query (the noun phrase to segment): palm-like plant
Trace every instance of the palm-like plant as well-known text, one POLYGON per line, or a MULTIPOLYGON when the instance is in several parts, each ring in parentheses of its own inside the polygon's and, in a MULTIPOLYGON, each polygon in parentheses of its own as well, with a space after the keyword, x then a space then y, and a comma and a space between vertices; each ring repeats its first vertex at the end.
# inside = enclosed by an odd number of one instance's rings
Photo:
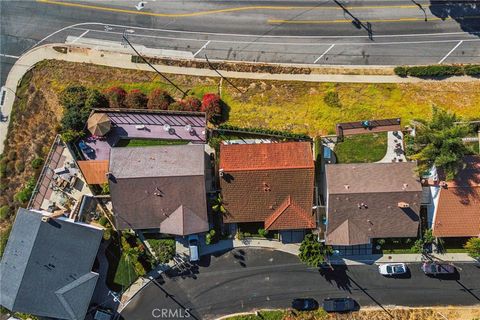
POLYGON ((217 198, 214 199, 212 205, 212 209, 215 213, 216 212, 223 214, 226 214, 227 212, 227 211, 223 205, 223 199, 221 195, 222 194, 218 194, 217 198))
POLYGON ((462 139, 468 135, 470 131, 468 126, 460 124, 456 124, 459 120, 455 114, 433 107, 432 118, 430 122, 423 121, 419 121, 416 131, 413 159, 418 161, 418 169, 420 173, 428 171, 433 165, 444 170, 446 174, 446 179, 453 179, 461 166, 463 157, 467 154, 468 148, 463 144, 462 139))

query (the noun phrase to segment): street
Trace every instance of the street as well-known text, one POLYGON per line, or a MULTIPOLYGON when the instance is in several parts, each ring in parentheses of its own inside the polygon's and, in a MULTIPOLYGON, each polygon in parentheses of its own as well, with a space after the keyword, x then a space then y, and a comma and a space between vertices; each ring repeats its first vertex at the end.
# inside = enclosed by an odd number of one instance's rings
POLYGON ((478 62, 480 55, 480 8, 477 1, 416 1, 412 0, 302 1, 281 0, 227 1, 148 1, 142 12, 135 9, 136 1, 66 1, 40 0, 36 1, 0 1, 1 21, 0 59, 1 65, 1 81, 2 85, 11 66, 21 54, 35 46, 46 43, 65 42, 68 37, 79 44, 88 39, 121 42, 124 31, 128 29, 131 43, 158 49, 177 50, 190 53, 191 57, 204 59, 206 54, 210 59, 237 60, 255 62, 271 62, 334 65, 382 65, 460 63, 478 62))
MULTIPOLYGON (((427 277, 420 269, 420 264, 409 264, 410 274, 400 279, 383 277, 379 274, 376 265, 352 266, 336 266, 334 271, 325 270, 321 272, 316 268, 309 268, 302 264, 295 256, 277 251, 253 249, 237 249, 227 253, 206 257, 190 272, 181 273, 171 271, 149 284, 138 294, 130 302, 121 313, 123 319, 155 319, 151 312, 155 309, 177 310, 178 314, 187 310, 198 319, 211 319, 217 316, 239 312, 244 312, 259 308, 289 308, 292 298, 311 297, 320 302, 326 297, 352 297, 362 306, 386 307, 390 305, 405 306, 466 305, 476 305, 480 303, 480 266, 473 264, 455 264, 459 273, 453 277, 440 279, 427 277)), ((162 312, 157 310, 153 313, 162 312)))

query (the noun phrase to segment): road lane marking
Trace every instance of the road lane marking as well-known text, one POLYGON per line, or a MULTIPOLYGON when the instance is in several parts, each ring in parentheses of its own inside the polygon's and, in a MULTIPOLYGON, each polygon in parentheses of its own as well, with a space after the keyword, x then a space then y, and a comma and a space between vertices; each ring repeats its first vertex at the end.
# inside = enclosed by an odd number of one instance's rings
POLYGON ((316 63, 326 55, 335 45, 336 44, 332 44, 329 48, 324 51, 314 62, 314 64, 316 63))
POLYGON ((19 56, 17 56, 5 54, 0 54, 0 56, 10 58, 17 59, 21 57, 19 56))
POLYGON ((210 40, 206 42, 198 51, 193 54, 193 57, 197 57, 195 56, 198 55, 202 50, 206 48, 211 41, 212 40, 210 40))
MULTIPOLYGON (((348 24, 352 23, 352 19, 347 19, 325 20, 290 20, 272 19, 268 19, 266 23, 273 24, 338 24, 342 23, 343 24, 348 23, 348 24)), ((420 21, 425 22, 425 18, 401 18, 397 19, 383 19, 365 20, 365 22, 376 23, 404 22, 411 22, 420 21)), ((428 21, 438 21, 451 20, 451 18, 444 18, 446 19, 438 18, 429 18, 428 21)), ((480 17, 478 16, 474 18, 480 17)))
POLYGON ((438 63, 438 64, 442 64, 450 55, 452 53, 463 43, 463 40, 462 40, 458 42, 456 46, 449 51, 438 63))
POLYGON ((214 10, 175 14, 171 13, 159 13, 116 8, 103 6, 91 5, 52 0, 37 0, 37 2, 56 5, 103 11, 151 16, 162 17, 191 17, 215 14, 220 13, 225 13, 243 11, 268 10, 333 10, 337 11, 352 10, 392 9, 414 9, 419 7, 415 5, 405 5, 383 6, 364 6, 360 7, 354 6, 350 6, 342 8, 337 6, 260 6, 249 6, 229 8, 214 10))
POLYGON ((74 43, 87 34, 90 30, 86 30, 86 31, 82 33, 82 34, 73 40, 70 44, 73 44, 74 43))

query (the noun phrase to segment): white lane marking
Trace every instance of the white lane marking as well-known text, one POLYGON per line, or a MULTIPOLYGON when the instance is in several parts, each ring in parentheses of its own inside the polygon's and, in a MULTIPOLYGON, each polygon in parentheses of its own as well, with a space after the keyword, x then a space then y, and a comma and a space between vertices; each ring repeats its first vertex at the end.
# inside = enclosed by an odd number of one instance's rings
POLYGON ((74 39, 71 43, 72 44, 74 43, 87 34, 90 30, 86 30, 86 31, 81 34, 81 35, 74 39))
MULTIPOLYGON (((336 46, 356 46, 354 45, 369 46, 394 45, 413 44, 417 44, 454 43, 459 41, 468 42, 476 42, 480 41, 479 37, 478 38, 466 39, 462 40, 458 39, 440 40, 411 41, 389 42, 380 42, 376 43, 362 42, 345 42, 335 43, 336 46)), ((247 44, 270 45, 303 46, 315 46, 332 45, 332 43, 324 44, 326 43, 298 42, 293 43, 287 42, 272 42, 250 41, 224 40, 210 40, 211 43, 247 44)), ((137 33, 130 35, 134 37, 140 37, 169 40, 181 41, 202 42, 206 40, 191 38, 180 38, 164 36, 144 35, 137 33)), ((93 32, 113 34, 117 34, 119 35, 123 34, 122 32, 106 31, 89 29, 93 32)), ((72 28, 78 30, 86 30, 82 28, 72 28)))
POLYGON ((40 40, 30 48, 27 50, 25 52, 45 41, 51 37, 61 32, 78 26, 93 25, 100 25, 105 26, 105 24, 104 23, 92 22, 89 22, 85 23, 80 23, 71 25, 60 29, 48 35, 42 39, 40 40))
POLYGON ((442 64, 447 57, 448 59, 448 56, 456 50, 463 42, 463 40, 462 40, 458 42, 456 46, 447 53, 438 63, 438 64, 442 64))
POLYGON ((336 44, 332 44, 329 48, 324 51, 314 62, 314 64, 316 63, 326 55, 335 45, 336 44))
POLYGON ((211 41, 210 40, 206 42, 198 51, 193 54, 193 57, 197 57, 195 56, 198 55, 202 50, 206 48, 211 41))
POLYGON ((17 59, 21 57, 18 56, 11 55, 5 54, 0 54, 0 56, 4 57, 17 59))

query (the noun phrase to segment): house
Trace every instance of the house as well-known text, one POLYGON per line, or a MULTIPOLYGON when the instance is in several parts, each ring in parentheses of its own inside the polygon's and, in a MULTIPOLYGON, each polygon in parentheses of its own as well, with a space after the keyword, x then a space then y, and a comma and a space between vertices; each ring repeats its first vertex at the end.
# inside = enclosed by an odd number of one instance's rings
POLYGON ((326 229, 326 243, 331 245, 346 246, 370 244, 373 238, 387 238, 416 237, 419 229, 419 215, 422 192, 421 184, 414 171, 416 166, 415 162, 399 162, 395 163, 334 164, 326 164, 326 187, 324 191, 324 197, 326 201, 327 224, 326 229))
POLYGON ((314 229, 316 225, 316 218, 312 211, 314 199, 314 180, 315 170, 312 150, 310 142, 287 142, 285 143, 272 143, 225 145, 220 145, 220 162, 219 166, 221 191, 223 198, 223 205, 227 212, 223 218, 224 223, 231 224, 233 228, 238 227, 242 230, 255 230, 262 228, 269 230, 280 231, 280 236, 285 240, 292 237, 292 231, 296 231, 296 238, 302 241, 304 229, 314 229))
POLYGON ((207 231, 209 226, 207 216, 205 176, 205 159, 206 155, 203 143, 194 145, 181 145, 117 148, 111 148, 108 178, 113 209, 117 229, 158 229, 162 233, 177 235, 187 235, 207 231))
POLYGON ((464 167, 456 176, 454 180, 448 181, 441 180, 443 174, 439 174, 439 179, 436 184, 438 188, 438 201, 435 206, 432 227, 434 236, 443 238, 480 237, 480 156, 469 156, 464 158, 464 167))
POLYGON ((19 209, 4 253, 0 265, 0 304, 12 311, 26 313, 48 318, 78 320, 84 320, 99 275, 91 270, 104 232, 101 229, 84 224, 74 222, 62 217, 58 218, 48 217, 47 213, 23 209, 19 209))

